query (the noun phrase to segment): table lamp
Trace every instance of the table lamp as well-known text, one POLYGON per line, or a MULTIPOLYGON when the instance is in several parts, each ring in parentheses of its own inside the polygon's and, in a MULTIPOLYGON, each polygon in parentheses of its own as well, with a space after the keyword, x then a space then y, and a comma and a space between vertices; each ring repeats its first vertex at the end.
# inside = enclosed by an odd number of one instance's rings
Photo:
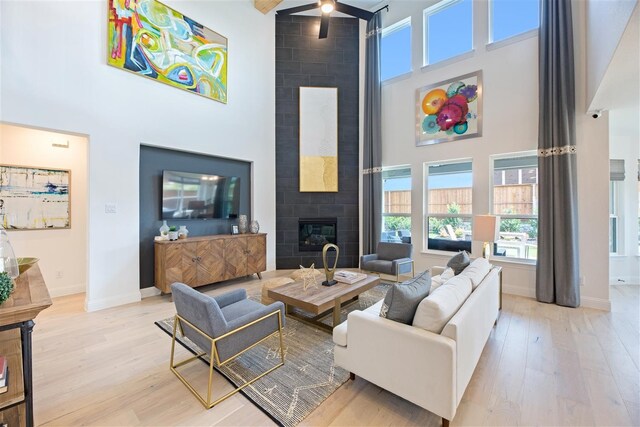
POLYGON ((483 243, 483 257, 489 259, 492 252, 491 249, 492 243, 499 240, 500 217, 493 215, 476 215, 473 219, 473 228, 472 230, 473 240, 482 241, 483 243))

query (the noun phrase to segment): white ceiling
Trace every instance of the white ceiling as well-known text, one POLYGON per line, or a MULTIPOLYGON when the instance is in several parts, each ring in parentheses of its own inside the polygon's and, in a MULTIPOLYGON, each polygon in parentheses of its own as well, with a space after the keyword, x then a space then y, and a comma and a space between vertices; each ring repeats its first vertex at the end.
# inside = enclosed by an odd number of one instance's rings
MULTIPOLYGON (((374 7, 378 5, 380 7, 389 2, 382 2, 379 0, 339 0, 338 2, 344 3, 348 5, 367 10, 375 10, 374 7)), ((279 10, 314 3, 318 0, 283 0, 274 10, 279 10)), ((299 13, 297 15, 317 16, 321 15, 319 9, 317 9, 299 13)), ((334 12, 331 16, 344 17, 351 17, 351 16, 336 12, 334 12)))

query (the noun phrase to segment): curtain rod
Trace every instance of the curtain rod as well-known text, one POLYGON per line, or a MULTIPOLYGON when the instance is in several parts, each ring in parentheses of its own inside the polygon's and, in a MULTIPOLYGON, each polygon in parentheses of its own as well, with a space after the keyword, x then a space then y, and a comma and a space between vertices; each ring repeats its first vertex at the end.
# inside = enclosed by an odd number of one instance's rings
POLYGON ((389 6, 387 5, 384 6, 375 11, 374 14, 379 12, 385 9, 386 9, 388 13, 389 9, 389 6))

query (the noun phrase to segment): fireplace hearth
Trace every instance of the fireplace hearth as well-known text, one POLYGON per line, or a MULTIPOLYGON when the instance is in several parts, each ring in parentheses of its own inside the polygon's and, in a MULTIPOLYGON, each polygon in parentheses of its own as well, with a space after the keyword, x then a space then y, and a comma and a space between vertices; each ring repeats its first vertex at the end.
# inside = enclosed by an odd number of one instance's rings
POLYGON ((299 218, 298 222, 299 238, 299 251, 322 251, 325 244, 330 243, 337 244, 337 218, 299 218))

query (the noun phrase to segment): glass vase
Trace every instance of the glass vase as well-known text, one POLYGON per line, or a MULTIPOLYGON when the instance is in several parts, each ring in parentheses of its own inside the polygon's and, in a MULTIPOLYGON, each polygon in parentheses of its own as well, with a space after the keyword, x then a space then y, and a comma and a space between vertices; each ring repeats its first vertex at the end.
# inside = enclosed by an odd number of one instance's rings
POLYGON ((0 225, 0 272, 6 272, 11 279, 16 279, 19 275, 19 269, 16 257, 12 247, 10 243, 8 235, 4 228, 0 225))

